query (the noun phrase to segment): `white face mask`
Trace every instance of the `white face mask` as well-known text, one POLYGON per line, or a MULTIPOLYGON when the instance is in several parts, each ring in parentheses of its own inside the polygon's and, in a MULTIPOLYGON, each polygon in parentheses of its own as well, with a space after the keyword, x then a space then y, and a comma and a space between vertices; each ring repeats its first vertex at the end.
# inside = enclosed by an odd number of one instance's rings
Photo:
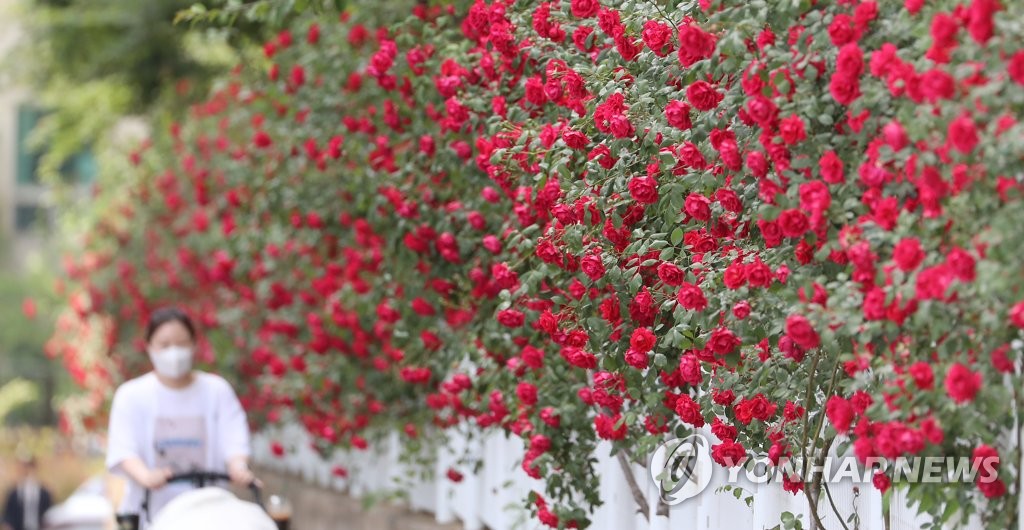
POLYGON ((185 347, 172 346, 161 350, 150 352, 150 357, 157 374, 170 379, 178 379, 188 374, 192 370, 193 356, 193 349, 185 347))

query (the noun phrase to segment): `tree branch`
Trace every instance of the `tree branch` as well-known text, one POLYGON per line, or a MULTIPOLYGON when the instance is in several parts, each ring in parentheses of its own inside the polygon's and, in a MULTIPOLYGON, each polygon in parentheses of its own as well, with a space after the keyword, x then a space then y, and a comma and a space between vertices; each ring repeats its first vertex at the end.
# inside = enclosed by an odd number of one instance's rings
POLYGON ((830 504, 831 508, 833 512, 837 517, 844 530, 849 530, 849 528, 846 524, 834 501, 829 488, 826 480, 822 484, 830 504))
POLYGON ((634 500, 638 506, 638 512, 642 514, 646 520, 650 520, 648 507, 646 497, 641 490, 632 471, 631 466, 624 451, 618 451, 617 458, 621 468, 630 487, 634 500))

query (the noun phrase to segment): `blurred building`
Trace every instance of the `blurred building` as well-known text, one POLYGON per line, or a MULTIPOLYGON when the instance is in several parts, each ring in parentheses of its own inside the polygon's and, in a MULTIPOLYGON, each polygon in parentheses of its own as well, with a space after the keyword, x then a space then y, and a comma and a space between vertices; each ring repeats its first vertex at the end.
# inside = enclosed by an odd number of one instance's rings
MULTIPOLYGON (((0 68, 0 242, 2 253, 13 257, 15 267, 39 247, 41 240, 52 226, 52 202, 47 189, 40 181, 38 171, 40 159, 39 150, 32 148, 29 141, 32 131, 45 113, 35 102, 29 90, 20 85, 0 68)), ((0 62, 17 59, 11 55, 23 33, 11 6, 13 0, 0 0, 0 62)), ((84 152, 73 158, 60 169, 66 183, 86 184, 94 180, 96 171, 95 162, 90 153, 84 152)))

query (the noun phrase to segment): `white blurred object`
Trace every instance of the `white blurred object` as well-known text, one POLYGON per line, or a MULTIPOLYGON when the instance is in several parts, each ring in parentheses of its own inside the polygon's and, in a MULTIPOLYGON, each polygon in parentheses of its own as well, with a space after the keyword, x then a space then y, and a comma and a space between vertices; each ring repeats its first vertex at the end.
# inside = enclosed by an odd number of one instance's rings
POLYGON ((115 517, 114 509, 110 501, 106 496, 103 479, 97 477, 89 480, 82 485, 64 502, 51 508, 45 515, 43 521, 45 530, 105 530, 110 528, 114 525, 115 517))
POLYGON ((149 530, 220 530, 229 528, 235 530, 277 530, 277 524, 256 504, 240 500, 231 493, 221 488, 209 487, 183 493, 167 504, 155 519, 149 530))

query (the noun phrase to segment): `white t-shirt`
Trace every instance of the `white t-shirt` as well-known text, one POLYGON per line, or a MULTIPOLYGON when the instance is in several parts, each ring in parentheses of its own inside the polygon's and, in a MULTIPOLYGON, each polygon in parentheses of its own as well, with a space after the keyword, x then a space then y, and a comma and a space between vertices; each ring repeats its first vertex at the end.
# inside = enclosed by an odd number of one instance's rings
MULTIPOLYGON (((126 476, 121 466, 124 461, 133 457, 140 458, 149 468, 168 467, 177 472, 201 471, 225 472, 227 461, 234 456, 250 456, 250 435, 245 412, 229 383, 219 376, 196 371, 194 383, 184 389, 172 389, 162 384, 152 372, 123 384, 116 391, 111 408, 106 465, 112 471, 126 476)), ((141 510, 145 489, 129 478, 119 513, 140 513, 143 527, 147 526, 145 514, 141 510)), ((174 497, 193 488, 192 484, 170 484, 151 493, 149 511, 152 518, 174 497)))

